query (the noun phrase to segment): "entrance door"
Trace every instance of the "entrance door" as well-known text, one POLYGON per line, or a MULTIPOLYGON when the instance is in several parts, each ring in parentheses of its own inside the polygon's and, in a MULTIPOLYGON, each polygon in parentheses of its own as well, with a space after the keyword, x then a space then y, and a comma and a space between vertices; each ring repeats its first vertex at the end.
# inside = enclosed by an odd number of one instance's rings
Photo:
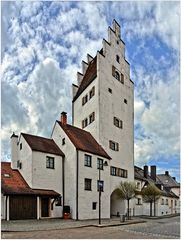
POLYGON ((44 217, 49 217, 49 198, 42 198, 41 201, 41 216, 44 217))

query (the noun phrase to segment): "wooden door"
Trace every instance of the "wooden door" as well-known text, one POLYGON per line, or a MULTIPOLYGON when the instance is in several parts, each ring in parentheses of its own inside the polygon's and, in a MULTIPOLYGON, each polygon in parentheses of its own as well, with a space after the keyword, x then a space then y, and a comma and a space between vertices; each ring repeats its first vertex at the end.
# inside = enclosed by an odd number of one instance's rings
POLYGON ((10 196, 9 201, 9 216, 10 220, 14 220, 29 219, 36 219, 37 217, 37 197, 35 196, 10 196))
POLYGON ((49 198, 41 198, 41 217, 49 217, 49 198))

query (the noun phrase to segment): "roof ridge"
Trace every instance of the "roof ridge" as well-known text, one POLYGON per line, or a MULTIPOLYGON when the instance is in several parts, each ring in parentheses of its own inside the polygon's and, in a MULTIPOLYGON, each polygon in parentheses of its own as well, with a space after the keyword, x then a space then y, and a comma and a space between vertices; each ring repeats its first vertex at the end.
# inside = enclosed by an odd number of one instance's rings
POLYGON ((25 135, 39 138, 47 139, 48 140, 53 140, 50 138, 44 137, 36 135, 25 133, 21 132, 21 135, 25 135))

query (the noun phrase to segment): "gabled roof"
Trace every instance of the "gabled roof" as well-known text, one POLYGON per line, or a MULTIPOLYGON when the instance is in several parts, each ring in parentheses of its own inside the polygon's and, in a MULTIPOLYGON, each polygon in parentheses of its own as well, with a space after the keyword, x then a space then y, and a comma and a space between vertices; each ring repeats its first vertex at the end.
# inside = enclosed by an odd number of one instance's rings
POLYGON ((56 144, 53 139, 50 139, 38 136, 22 133, 21 134, 25 139, 28 144, 32 150, 37 151, 48 153, 54 154, 57 155, 64 156, 64 154, 56 144))
POLYGON ((29 186, 22 176, 18 170, 13 170, 11 167, 11 163, 7 162, 1 162, 1 183, 2 193, 6 195, 13 195, 11 194, 18 195, 36 195, 59 196, 60 194, 52 190, 40 189, 33 189, 29 187, 29 186))
POLYGON ((145 178, 144 175, 144 170, 139 167, 135 166, 134 167, 134 175, 135 179, 144 180, 142 181, 150 182, 154 183, 155 182, 148 174, 148 178, 145 178))
POLYGON ((173 187, 179 188, 180 186, 180 184, 174 179, 169 175, 162 174, 158 174, 157 176, 160 181, 162 184, 163 185, 166 187, 173 188, 171 187, 175 188, 173 187))
POLYGON ((81 94, 90 84, 96 77, 97 75, 97 55, 89 64, 84 76, 81 82, 77 92, 73 100, 73 103, 81 94))
POLYGON ((91 153, 108 159, 112 159, 111 158, 102 147, 94 138, 91 134, 91 133, 84 130, 68 124, 65 125, 63 124, 59 121, 56 122, 61 126, 64 131, 76 148, 76 149, 91 153))

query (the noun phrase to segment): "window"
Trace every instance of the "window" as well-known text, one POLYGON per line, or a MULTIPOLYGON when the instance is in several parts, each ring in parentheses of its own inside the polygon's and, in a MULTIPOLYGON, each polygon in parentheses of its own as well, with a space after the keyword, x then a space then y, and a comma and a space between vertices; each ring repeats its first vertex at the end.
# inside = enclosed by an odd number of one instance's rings
POLYGON ((62 141, 62 145, 65 145, 65 138, 63 138, 62 141))
POLYGON ((164 205, 164 199, 162 197, 161 205, 164 205))
POLYGON ((177 206, 177 200, 175 200, 175 206, 177 206))
POLYGON ((119 46, 119 41, 118 40, 116 41, 119 46))
POLYGON ((97 202, 93 202, 92 205, 92 209, 95 210, 96 210, 97 202))
POLYGON ((97 191, 101 190, 99 191, 103 192, 104 190, 104 181, 100 180, 100 182, 98 179, 97 184, 97 191))
POLYGON ((137 205, 141 205, 141 198, 137 198, 137 205))
POLYGON ((91 191, 91 185, 92 179, 85 178, 85 187, 84 185, 85 188, 83 189, 90 191, 91 191))
POLYGON ((120 80, 120 76, 118 72, 116 70, 115 73, 115 77, 119 82, 120 80))
POLYGON ((127 170, 115 167, 111 166, 110 173, 112 176, 117 176, 125 178, 127 178, 128 172, 127 174, 127 170))
POLYGON ((20 143, 20 151, 22 148, 22 143, 20 143))
POLYGON ((95 87, 94 87, 90 90, 89 95, 89 99, 91 99, 95 94, 95 87))
POLYGON ((86 117, 82 122, 82 128, 85 128, 88 124, 88 119, 86 117))
POLYGON ((124 99, 124 103, 127 104, 127 99, 124 99))
POLYGON ((89 117, 89 124, 93 122, 95 119, 95 112, 94 112, 90 114, 89 117))
POLYGON ((109 143, 110 150, 111 149, 115 151, 119 151, 119 144, 110 140, 109 143))
POLYGON ((119 64, 120 62, 120 58, 117 54, 116 56, 116 60, 119 64))
POLYGON ((111 174, 112 176, 116 176, 116 167, 112 167, 111 165, 111 174))
POLYGON ((84 105, 88 100, 88 95, 85 95, 82 99, 82 105, 84 105))
POLYGON ((54 169, 54 157, 51 157, 47 156, 46 159, 46 168, 54 169))
POLYGON ((5 178, 10 178, 10 175, 7 173, 5 173, 3 174, 5 178))
POLYGON ((85 154, 84 159, 84 166, 91 167, 92 165, 92 156, 85 154))
POLYGON ((121 83, 124 84, 124 76, 121 72, 121 83))
POLYGON ((123 124, 122 120, 118 119, 119 118, 114 117, 114 125, 119 128, 123 128, 123 124))
POLYGON ((112 95, 112 89, 108 88, 108 90, 112 95))
POLYGON ((166 199, 166 205, 168 205, 168 199, 166 199))
POLYGON ((103 159, 99 159, 98 157, 97 162, 97 169, 103 170, 103 159))

